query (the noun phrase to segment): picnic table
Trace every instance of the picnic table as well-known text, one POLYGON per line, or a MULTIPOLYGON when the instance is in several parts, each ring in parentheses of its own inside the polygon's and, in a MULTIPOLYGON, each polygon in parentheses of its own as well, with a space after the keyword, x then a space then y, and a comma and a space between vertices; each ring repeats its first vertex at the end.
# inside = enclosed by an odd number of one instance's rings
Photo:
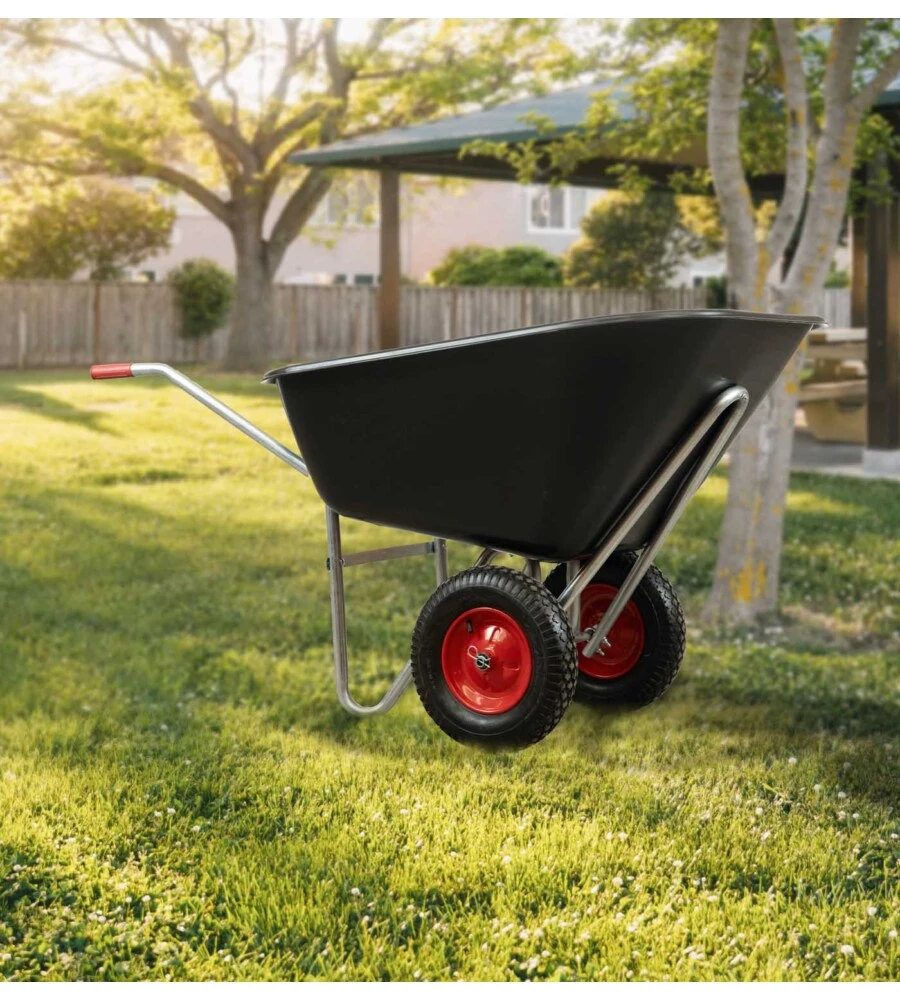
POLYGON ((867 435, 867 332, 865 328, 831 328, 811 332, 808 337, 806 377, 800 387, 799 400, 804 412, 807 429, 814 438, 821 441, 865 444, 867 435))

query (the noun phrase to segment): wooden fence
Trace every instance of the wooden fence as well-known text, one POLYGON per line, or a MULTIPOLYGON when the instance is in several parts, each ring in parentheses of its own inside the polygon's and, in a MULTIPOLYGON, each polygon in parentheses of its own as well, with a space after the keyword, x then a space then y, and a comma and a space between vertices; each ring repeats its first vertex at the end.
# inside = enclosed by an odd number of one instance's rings
MULTIPOLYGON (((223 358, 229 333, 225 328, 199 344, 183 341, 178 335, 178 312, 173 290, 165 284, 62 282, 0 282, 0 367, 39 367, 87 365, 97 361, 129 360, 180 363, 196 360, 215 364, 223 358)), ((402 290, 402 343, 423 343, 587 316, 661 309, 695 308, 704 306, 703 290, 668 290, 658 293, 561 289, 487 288, 431 288, 408 286, 402 290)), ((369 351, 376 348, 378 289, 370 287, 283 285, 274 288, 274 323, 264 354, 271 363, 292 360, 315 360, 369 351)))
MULTIPOLYGON (((94 362, 120 360, 218 363, 224 356, 229 331, 223 329, 198 345, 178 337, 178 313, 173 289, 164 284, 60 282, 0 282, 0 368, 84 366, 94 362)), ((704 308, 704 289, 672 289, 653 294, 640 291, 507 288, 436 288, 405 286, 402 291, 402 343, 424 343, 582 317, 663 309, 704 308)), ((316 360, 369 351, 376 348, 378 289, 370 287, 282 285, 274 289, 274 323, 264 354, 271 363, 294 360, 316 360)), ((849 291, 844 289, 825 291, 822 306, 825 317, 835 326, 849 326, 849 291)))

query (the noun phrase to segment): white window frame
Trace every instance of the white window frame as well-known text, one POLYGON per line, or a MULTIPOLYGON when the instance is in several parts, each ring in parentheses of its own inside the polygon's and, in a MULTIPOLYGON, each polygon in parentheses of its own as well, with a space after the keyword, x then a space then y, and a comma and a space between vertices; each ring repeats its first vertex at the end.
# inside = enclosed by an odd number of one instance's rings
POLYGON ((561 186, 557 189, 563 191, 563 209, 564 223, 563 227, 543 227, 535 225, 532 220, 532 202, 534 197, 549 189, 550 185, 529 185, 525 204, 526 228, 528 233, 539 234, 558 234, 571 235, 580 232, 580 220, 572 225, 572 210, 571 195, 573 188, 567 185, 561 186))
MULTIPOLYGON (((337 193, 334 189, 330 189, 317 207, 310 222, 311 227, 323 229, 364 230, 378 229, 380 224, 377 195, 373 197, 373 204, 374 208, 371 221, 361 221, 357 218, 348 218, 342 221, 333 221, 329 216, 330 198, 337 193)), ((365 184, 364 179, 355 179, 354 184, 365 184)))

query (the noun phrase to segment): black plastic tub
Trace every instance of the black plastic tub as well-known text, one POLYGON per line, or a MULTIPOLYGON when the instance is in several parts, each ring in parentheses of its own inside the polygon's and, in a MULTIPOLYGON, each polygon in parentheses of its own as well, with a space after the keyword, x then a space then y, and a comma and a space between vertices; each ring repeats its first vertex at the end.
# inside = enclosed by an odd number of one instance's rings
MULTIPOLYGON (((750 392, 747 418, 776 379, 807 332, 823 322, 819 318, 721 311, 661 312, 594 318, 273 370, 264 379, 278 385, 290 424, 315 486, 325 502, 341 515, 552 561, 561 561, 591 552, 621 512, 723 389, 739 383, 750 392)), ((679 478, 625 539, 621 548, 642 547, 679 478)))

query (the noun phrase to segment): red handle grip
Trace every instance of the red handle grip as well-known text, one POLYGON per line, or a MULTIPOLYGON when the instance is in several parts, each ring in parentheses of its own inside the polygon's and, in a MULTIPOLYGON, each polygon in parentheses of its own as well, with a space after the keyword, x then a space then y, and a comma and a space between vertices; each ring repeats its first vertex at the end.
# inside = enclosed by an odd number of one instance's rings
POLYGON ((99 364, 91 366, 90 371, 90 377, 95 380, 116 378, 133 377, 132 367, 132 363, 113 363, 109 364, 99 364))

